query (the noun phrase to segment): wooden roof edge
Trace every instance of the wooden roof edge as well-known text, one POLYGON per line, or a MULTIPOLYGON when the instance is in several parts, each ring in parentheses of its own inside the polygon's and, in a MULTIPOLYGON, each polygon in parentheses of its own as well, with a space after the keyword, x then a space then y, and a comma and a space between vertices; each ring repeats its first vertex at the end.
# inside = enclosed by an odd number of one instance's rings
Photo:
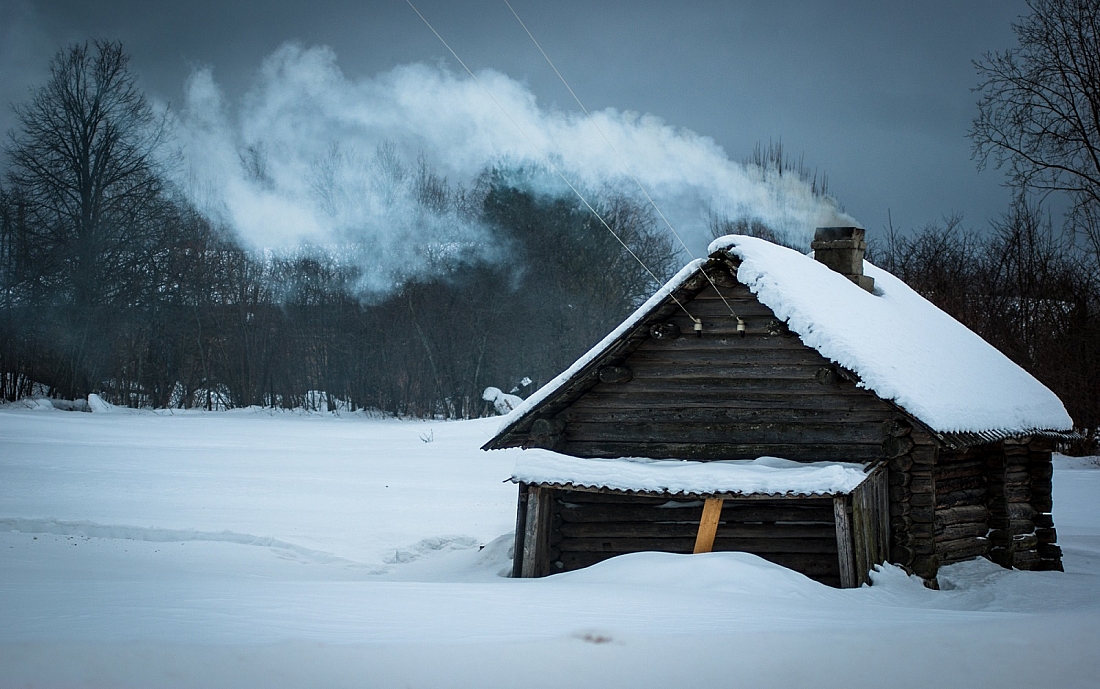
POLYGON ((747 493, 723 491, 709 492, 658 491, 648 490, 620 489, 597 486, 589 486, 565 482, 527 482, 512 476, 511 482, 548 488, 578 492, 605 494, 616 494, 640 497, 665 497, 674 496, 678 498, 703 499, 779 500, 784 499, 830 499, 840 495, 848 495, 853 491, 842 491, 814 493, 795 492, 775 493, 747 493))
POLYGON ((940 433, 933 431, 932 435, 948 449, 955 450, 967 447, 1005 441, 1029 439, 1035 437, 1039 437, 1062 442, 1071 442, 1083 439, 1082 435, 1075 430, 1063 431, 1044 429, 1029 429, 1027 430, 995 430, 975 432, 950 432, 940 433))
POLYGON ((661 300, 639 315, 636 323, 606 345, 585 364, 546 397, 498 431, 496 435, 481 447, 482 451, 522 446, 523 441, 514 436, 528 432, 531 425, 548 407, 558 404, 566 406, 594 385, 598 378, 598 370, 610 358, 627 355, 637 348, 646 337, 638 335, 649 327, 653 318, 665 318, 679 308, 677 300, 684 301, 689 293, 696 293, 706 287, 709 282, 701 277, 704 269, 712 267, 714 263, 725 260, 725 255, 717 252, 661 300))

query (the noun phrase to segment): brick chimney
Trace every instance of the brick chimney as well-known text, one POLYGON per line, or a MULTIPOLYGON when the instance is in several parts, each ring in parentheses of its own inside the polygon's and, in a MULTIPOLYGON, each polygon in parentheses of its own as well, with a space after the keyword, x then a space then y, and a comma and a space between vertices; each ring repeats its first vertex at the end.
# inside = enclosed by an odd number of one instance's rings
POLYGON ((866 249, 865 230, 857 227, 823 227, 816 229, 814 240, 811 245, 815 259, 835 271, 845 276, 864 289, 870 292, 874 289, 874 279, 863 274, 863 261, 866 249))

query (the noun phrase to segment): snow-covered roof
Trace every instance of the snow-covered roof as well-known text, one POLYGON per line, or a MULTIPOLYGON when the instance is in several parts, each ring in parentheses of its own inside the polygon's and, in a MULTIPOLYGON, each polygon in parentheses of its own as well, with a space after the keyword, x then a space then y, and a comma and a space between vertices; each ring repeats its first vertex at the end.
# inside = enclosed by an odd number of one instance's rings
POLYGON ((1042 430, 1071 431, 1072 420, 1056 395, 1002 353, 886 271, 864 261, 864 273, 875 279, 875 293, 869 293, 810 257, 757 238, 733 235, 712 242, 710 252, 725 251, 741 260, 737 277, 807 345, 860 377, 860 386, 875 392, 881 398, 892 401, 933 430, 942 433, 1028 432, 1042 430))
MULTIPOLYGON (((876 281, 873 295, 805 254, 756 238, 731 234, 713 241, 709 249, 712 255, 724 253, 741 261, 736 277, 799 336, 804 344, 860 377, 859 385, 894 403, 938 434, 973 434, 981 442, 1044 431, 1072 431, 1072 420, 1055 394, 988 343, 886 271, 864 261, 864 273, 876 281)), ((706 259, 692 260, 630 316, 567 369, 529 397, 503 420, 497 438, 501 437, 619 341, 698 272, 706 259)))
POLYGON ((528 450, 517 459, 512 480, 533 484, 570 485, 575 487, 693 495, 723 494, 804 495, 829 495, 849 493, 867 477, 863 465, 856 463, 824 462, 803 463, 772 457, 762 457, 752 460, 694 461, 636 458, 599 459, 591 458, 581 459, 544 450, 528 450))

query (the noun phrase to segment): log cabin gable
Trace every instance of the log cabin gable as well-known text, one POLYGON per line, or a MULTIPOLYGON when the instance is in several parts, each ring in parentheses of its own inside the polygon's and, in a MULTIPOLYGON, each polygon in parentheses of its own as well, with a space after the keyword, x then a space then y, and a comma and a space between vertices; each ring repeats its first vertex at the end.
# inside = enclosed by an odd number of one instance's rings
POLYGON ((525 415, 486 445, 485 449, 521 446, 546 448, 581 457, 638 456, 687 459, 748 459, 769 455, 804 461, 831 460, 868 462, 883 458, 892 427, 920 425, 896 406, 857 386, 858 377, 839 367, 808 346, 735 278, 737 263, 726 256, 714 256, 672 294, 686 307, 682 309, 670 295, 525 415), (703 332, 696 334, 692 317, 702 321, 703 332), (740 318, 745 332, 737 331, 740 318))

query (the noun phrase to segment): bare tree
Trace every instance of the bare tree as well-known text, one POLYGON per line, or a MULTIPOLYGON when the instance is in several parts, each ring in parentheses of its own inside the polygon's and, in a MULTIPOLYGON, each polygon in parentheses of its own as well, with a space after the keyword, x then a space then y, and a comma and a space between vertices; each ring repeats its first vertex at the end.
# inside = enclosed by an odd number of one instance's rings
POLYGON ((160 224, 162 181, 156 173, 154 155, 165 135, 163 119, 156 116, 128 69, 128 57, 119 43, 98 42, 75 45, 58 53, 51 62, 49 82, 35 92, 29 102, 15 108, 21 131, 11 133, 9 183, 23 200, 34 236, 27 239, 40 275, 50 275, 64 299, 75 305, 89 305, 111 298, 113 289, 142 273, 150 244, 155 244, 160 224))
POLYGON ((1038 193, 1041 199, 1054 192, 1066 193, 1071 202, 1070 223, 1087 232, 1100 255, 1100 0, 1027 0, 1032 14, 1013 27, 1020 43, 1009 51, 989 53, 974 63, 981 79, 979 109, 970 133, 980 167, 992 163, 997 167, 1007 167, 1009 185, 1019 193, 1038 193))
POLYGON ((31 314, 33 325, 53 328, 42 337, 54 340, 59 350, 58 365, 46 382, 60 395, 83 395, 95 388, 105 372, 110 337, 120 329, 118 306, 136 306, 155 293, 156 264, 171 236, 166 220, 171 208, 156 168, 156 154, 165 136, 164 119, 157 117, 128 69, 128 57, 119 43, 97 42, 74 45, 59 52, 50 63, 50 79, 23 105, 15 107, 19 128, 11 134, 7 150, 10 160, 7 183, 12 194, 19 199, 19 257, 24 266, 19 273, 31 276, 39 307, 31 314))

